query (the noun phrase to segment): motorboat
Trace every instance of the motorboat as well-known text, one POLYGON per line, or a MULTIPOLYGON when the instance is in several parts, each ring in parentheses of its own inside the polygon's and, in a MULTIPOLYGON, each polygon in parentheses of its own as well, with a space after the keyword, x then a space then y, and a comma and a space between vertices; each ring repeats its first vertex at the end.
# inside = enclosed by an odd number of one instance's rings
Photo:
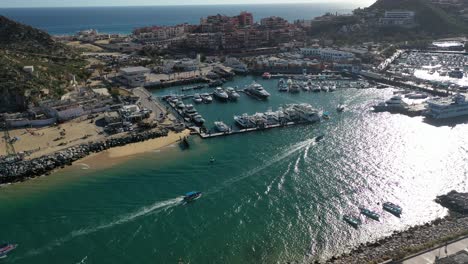
POLYGON ((0 258, 6 258, 8 253, 9 253, 17 248, 18 245, 16 244, 4 243, 0 245, 0 258))
POLYGON ((192 117, 198 114, 196 109, 192 106, 194 105, 189 104, 187 105, 186 105, 184 110, 184 114, 189 117, 192 117))
POLYGON ((203 102, 208 104, 209 102, 210 104, 213 100, 212 96, 207 93, 204 93, 200 95, 202 99, 203 102))
POLYGON ((184 195, 183 200, 186 202, 191 202, 198 199, 202 196, 202 192, 194 191, 190 192, 189 192, 184 195))
POLYGON ((203 101, 202 97, 198 94, 194 94, 193 99, 194 102, 198 104, 203 102, 203 101))
POLYGON ((254 96, 264 99, 268 98, 270 95, 263 87, 263 86, 259 84, 254 81, 252 84, 248 85, 245 89, 245 91, 254 96))
POLYGON ((336 111, 340 113, 345 111, 346 107, 345 105, 341 104, 339 105, 338 105, 336 109, 338 110, 336 111))
POLYGON ((179 101, 176 105, 176 107, 180 109, 184 109, 185 108, 185 104, 181 101, 179 101))
POLYGON ((284 79, 280 79, 278 83, 278 90, 281 92, 288 92, 289 88, 287 83, 286 83, 284 79))
POLYGON ((251 121, 250 116, 246 115, 248 114, 244 114, 241 116, 234 116, 234 119, 237 125, 242 128, 252 128, 256 126, 256 124, 251 121))
POLYGON ((203 119, 203 117, 201 115, 197 114, 198 115, 194 115, 192 119, 195 123, 196 124, 200 126, 204 124, 205 123, 205 119, 203 119))
POLYGON ((358 228, 362 223, 362 222, 359 218, 352 216, 348 215, 344 215, 346 216, 343 216, 343 220, 350 225, 355 228, 358 228))
POLYGON ((380 217, 381 216, 377 213, 368 209, 361 207, 359 207, 360 213, 371 219, 378 221, 379 221, 380 217))
POLYGON ((417 93, 410 93, 412 94, 408 94, 404 97, 411 99, 424 99, 428 97, 428 95, 427 94, 417 93))
POLYGON ((294 93, 299 93, 300 91, 300 87, 298 83, 294 82, 290 87, 289 85, 289 92, 294 93))
POLYGON ((312 92, 320 92, 321 90, 320 86, 316 85, 315 85, 313 86, 312 87, 312 92))
POLYGON ((383 202, 383 209, 392 214, 399 217, 400 216, 402 212, 402 208, 399 206, 393 203, 389 202, 385 202, 384 204, 383 202))
POLYGON ((404 109, 407 105, 406 103, 402 101, 402 97, 397 95, 398 96, 394 96, 390 99, 384 102, 382 102, 377 105, 373 106, 374 110, 374 111, 378 112, 382 111, 386 111, 399 110, 404 109))
POLYGON ((237 93, 235 89, 231 87, 228 87, 226 90, 227 93, 230 100, 234 101, 239 99, 240 97, 239 93, 237 93))
POLYGON ((219 121, 215 121, 217 122, 214 122, 215 128, 217 131, 222 132, 229 132, 230 130, 229 126, 228 126, 223 122, 219 121))
POLYGON ((215 97, 219 100, 223 101, 227 101, 229 97, 225 90, 223 88, 219 87, 217 87, 214 92, 214 97, 215 97))
POLYGON ((314 141, 319 142, 324 139, 325 136, 323 134, 318 136, 314 139, 316 140, 314 141))

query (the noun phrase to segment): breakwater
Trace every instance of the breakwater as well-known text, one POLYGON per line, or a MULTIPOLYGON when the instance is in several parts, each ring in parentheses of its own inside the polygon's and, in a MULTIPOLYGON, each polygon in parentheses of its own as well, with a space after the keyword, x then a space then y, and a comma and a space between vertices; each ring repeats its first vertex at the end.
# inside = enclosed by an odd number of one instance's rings
POLYGON ((168 135, 168 130, 164 128, 156 130, 147 131, 137 134, 132 134, 121 137, 111 138, 98 142, 92 142, 75 146, 41 157, 29 160, 17 160, 13 162, 0 161, 0 184, 18 182, 39 176, 48 174, 55 169, 64 167, 71 164, 75 161, 85 157, 92 153, 96 153, 115 147, 122 146, 127 144, 145 141, 151 139, 162 137, 168 135))

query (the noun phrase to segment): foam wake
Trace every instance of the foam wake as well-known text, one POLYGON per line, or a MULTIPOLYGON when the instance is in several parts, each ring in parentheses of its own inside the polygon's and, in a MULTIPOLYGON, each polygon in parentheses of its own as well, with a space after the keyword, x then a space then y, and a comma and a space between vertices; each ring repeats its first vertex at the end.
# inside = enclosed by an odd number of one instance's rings
POLYGON ((183 197, 177 197, 177 198, 156 202, 152 205, 143 207, 136 211, 130 214, 124 215, 117 218, 113 221, 103 224, 94 227, 76 230, 65 236, 56 240, 45 246, 41 248, 29 251, 23 256, 16 258, 20 259, 37 255, 50 250, 74 239, 78 237, 88 235, 106 229, 119 225, 134 221, 136 219, 152 213, 156 213, 178 205, 183 201, 183 197))

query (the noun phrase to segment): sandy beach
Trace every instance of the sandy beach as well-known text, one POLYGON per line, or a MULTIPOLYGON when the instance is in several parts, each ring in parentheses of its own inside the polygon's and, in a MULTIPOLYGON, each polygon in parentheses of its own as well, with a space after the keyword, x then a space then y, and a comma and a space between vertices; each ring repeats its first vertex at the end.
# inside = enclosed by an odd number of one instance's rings
POLYGON ((185 130, 180 133, 170 132, 168 136, 149 140, 142 142, 134 143, 119 147, 112 148, 99 153, 95 153, 75 162, 71 168, 78 166, 85 169, 91 168, 98 169, 108 168, 119 164, 128 160, 133 156, 146 153, 163 148, 178 142, 182 138, 190 135, 190 130, 185 130))

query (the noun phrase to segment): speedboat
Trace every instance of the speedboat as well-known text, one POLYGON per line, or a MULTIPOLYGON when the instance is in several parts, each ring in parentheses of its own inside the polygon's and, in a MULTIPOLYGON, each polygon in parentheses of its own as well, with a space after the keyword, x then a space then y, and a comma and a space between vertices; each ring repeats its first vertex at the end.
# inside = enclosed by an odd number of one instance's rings
POLYGON ((176 105, 176 107, 180 109, 184 109, 185 108, 185 104, 181 101, 179 101, 176 105))
POLYGON ((202 97, 198 94, 194 94, 193 99, 194 102, 197 103, 202 103, 203 101, 202 97))
POLYGON ((216 122, 214 122, 215 128, 217 131, 222 132, 228 132, 230 130, 229 126, 227 126, 224 122, 218 121, 216 122))
POLYGON ((194 191, 190 192, 189 192, 185 194, 183 199, 184 199, 185 202, 191 202, 195 200, 196 200, 202 196, 202 192, 194 191))
POLYGON ((226 89, 229 99, 233 101, 234 101, 240 98, 239 92, 238 94, 235 89, 231 87, 229 87, 226 89))
POLYGON ((337 106, 337 112, 344 112, 345 108, 346 108, 345 105, 341 104, 337 106))
POLYGON ((344 215, 346 216, 343 216, 343 220, 350 225, 355 228, 358 228, 361 224, 362 223, 360 219, 359 218, 348 215, 344 215))
POLYGON ((200 95, 202 99, 203 102, 206 103, 211 103, 213 100, 212 96, 207 93, 204 93, 200 95))
POLYGON ((393 214, 394 215, 399 217, 400 216, 402 212, 402 208, 399 206, 390 202, 385 202, 383 205, 383 209, 393 214))
POLYGON ((365 216, 374 220, 379 221, 380 215, 375 212, 372 211, 368 209, 361 207, 359 209, 361 214, 365 215, 365 216))
POLYGON ((15 249, 19 245, 15 244, 5 243, 0 245, 0 258, 4 258, 7 257, 7 254, 15 249))
POLYGON ((214 96, 218 99, 222 101, 227 101, 229 97, 228 95, 221 87, 217 87, 214 92, 214 96))
POLYGON ((245 89, 245 91, 254 96, 264 99, 268 98, 270 95, 262 86, 254 81, 252 84, 248 85, 245 89))
POLYGON ((324 135, 320 135, 316 137, 315 140, 317 142, 318 142, 324 139, 324 135))

